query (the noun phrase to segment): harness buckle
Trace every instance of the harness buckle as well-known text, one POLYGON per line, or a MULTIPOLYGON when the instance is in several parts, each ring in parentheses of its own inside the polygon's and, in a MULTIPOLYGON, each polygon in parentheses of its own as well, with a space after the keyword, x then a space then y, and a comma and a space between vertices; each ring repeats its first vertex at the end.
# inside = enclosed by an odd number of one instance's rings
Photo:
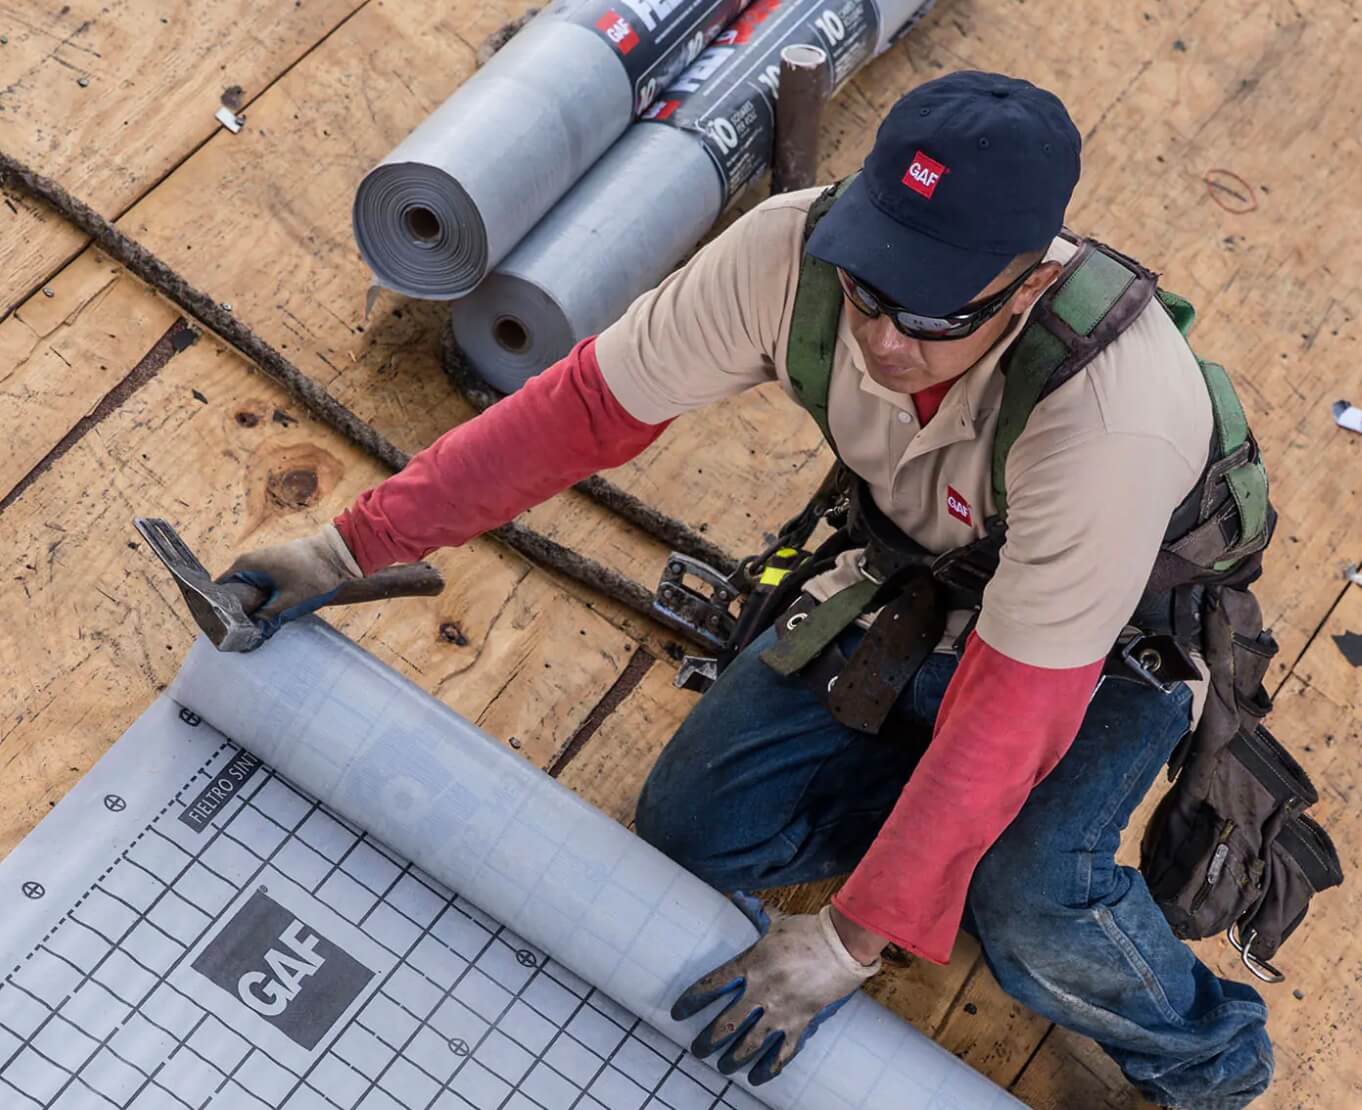
POLYGON ((718 653, 732 640, 737 627, 737 618, 730 607, 742 594, 736 583, 708 564, 684 554, 672 552, 665 565, 653 603, 653 611, 664 624, 687 632, 718 653), (698 587, 688 584, 687 577, 698 580, 698 587))
POLYGON ((866 549, 862 549, 855 562, 856 568, 863 578, 874 583, 878 586, 884 586, 886 579, 882 576, 877 574, 870 569, 866 549))

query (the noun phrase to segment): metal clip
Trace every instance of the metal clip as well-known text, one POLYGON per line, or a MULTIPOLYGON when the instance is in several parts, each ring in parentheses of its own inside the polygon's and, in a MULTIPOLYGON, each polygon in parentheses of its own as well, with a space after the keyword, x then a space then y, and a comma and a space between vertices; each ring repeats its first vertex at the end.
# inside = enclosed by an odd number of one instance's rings
POLYGON ((1257 936, 1257 930, 1251 930, 1246 939, 1241 939, 1239 933, 1239 924, 1237 920, 1228 928, 1226 936, 1230 944, 1238 952, 1245 967, 1257 978, 1268 983, 1278 983, 1284 981, 1285 976, 1270 963, 1254 956, 1251 951, 1251 947, 1257 936))
POLYGON ((855 566, 859 573, 866 579, 880 586, 884 585, 885 581, 884 577, 877 575, 869 569, 866 552, 863 549, 856 559, 855 566))
POLYGON ((1120 658, 1133 676, 1166 694, 1171 693, 1180 682, 1192 680, 1201 675, 1184 650, 1172 637, 1159 635, 1142 636, 1137 634, 1121 647, 1120 658), (1161 673, 1169 675, 1168 682, 1158 677, 1161 673))
POLYGON ((715 657, 687 656, 683 657, 673 685, 677 688, 703 694, 714 684, 718 676, 718 662, 715 657))
POLYGON ((720 652, 731 640, 737 627, 737 619, 729 608, 741 593, 733 582, 716 569, 701 561, 674 551, 669 557, 663 572, 653 604, 654 611, 663 623, 688 632, 712 649, 720 652), (709 593, 686 584, 687 575, 700 581, 702 587, 708 587, 709 593))

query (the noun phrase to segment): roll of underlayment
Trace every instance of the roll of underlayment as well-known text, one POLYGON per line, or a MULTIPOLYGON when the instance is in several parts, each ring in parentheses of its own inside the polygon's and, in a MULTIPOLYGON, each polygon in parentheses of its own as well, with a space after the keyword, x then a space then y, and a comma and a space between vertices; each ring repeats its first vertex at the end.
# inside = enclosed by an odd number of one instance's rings
POLYGON ((560 0, 536 17, 361 181, 352 209, 355 239, 378 284, 413 297, 448 299, 465 295, 486 275, 617 139, 660 90, 672 82, 743 8, 747 0, 560 0))
MULTIPOLYGON (((169 691, 171 698, 239 743, 273 771, 429 874, 543 952, 677 1044, 688 1045, 713 1011, 676 1023, 668 1012, 672 1001, 697 977, 754 942, 756 933, 729 900, 317 619, 308 618, 285 627, 262 649, 249 654, 217 652, 201 637, 169 691)), ((855 995, 776 1079, 748 1094, 710 1085, 701 1102, 660 1094, 655 1104, 811 1110, 930 1110, 949 1106, 985 1110, 1014 1110, 1020 1103, 864 994, 855 995)), ((612 1095, 591 1091, 611 1107, 638 1107, 649 1097, 645 1089, 612 1095)))
POLYGON ((932 0, 755 0, 657 100, 474 292, 451 306, 455 336, 465 353, 486 380, 508 393, 565 354, 573 343, 613 323, 635 297, 659 281, 704 234, 739 191, 768 168, 772 154, 780 53, 789 45, 812 44, 826 53, 824 90, 830 97, 864 62, 891 46, 930 8, 932 0))

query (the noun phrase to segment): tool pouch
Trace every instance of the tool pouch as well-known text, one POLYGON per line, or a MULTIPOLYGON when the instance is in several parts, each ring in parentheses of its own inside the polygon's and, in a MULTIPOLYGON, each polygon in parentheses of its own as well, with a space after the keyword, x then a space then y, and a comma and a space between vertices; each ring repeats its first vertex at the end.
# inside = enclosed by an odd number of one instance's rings
POLYGON ((1285 820, 1316 800, 1315 789, 1296 762, 1261 725, 1252 732, 1238 732, 1223 753, 1205 795, 1193 796, 1179 784, 1164 797, 1150 822, 1143 841, 1141 868, 1151 891, 1178 936, 1195 940, 1225 931, 1262 898, 1269 870, 1268 859, 1285 820))
POLYGON ((1141 845, 1141 869, 1150 890, 1177 936, 1195 940, 1226 932, 1251 972, 1269 982, 1282 976, 1267 962, 1304 917, 1312 895, 1343 881, 1337 854, 1325 831, 1302 812, 1317 800, 1316 790, 1304 770, 1260 722, 1272 704, 1261 683, 1277 645, 1263 628, 1256 603, 1246 591, 1226 590, 1218 593, 1204 615, 1206 660, 1210 673, 1207 708, 1185 751, 1175 756, 1169 773, 1179 777, 1150 820, 1141 845))
POLYGON ((1271 981, 1280 980, 1281 976, 1268 962, 1305 917, 1312 896, 1341 883, 1343 879, 1340 861, 1333 842, 1320 824, 1302 812, 1285 819, 1267 858, 1263 897, 1236 920, 1230 932, 1230 940, 1240 952, 1246 965, 1254 974, 1271 981))

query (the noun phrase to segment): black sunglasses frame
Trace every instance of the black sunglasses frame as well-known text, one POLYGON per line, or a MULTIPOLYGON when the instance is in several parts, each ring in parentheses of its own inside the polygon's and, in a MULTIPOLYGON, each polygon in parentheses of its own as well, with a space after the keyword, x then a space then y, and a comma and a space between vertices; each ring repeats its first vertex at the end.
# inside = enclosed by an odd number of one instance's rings
POLYGON ((947 316, 937 317, 915 313, 894 304, 869 285, 842 268, 837 266, 838 277, 847 299, 862 315, 873 318, 883 315, 888 317, 901 334, 921 341, 938 342, 964 338, 974 333, 1001 310, 1043 262, 1043 257, 1026 269, 1004 289, 947 316))

